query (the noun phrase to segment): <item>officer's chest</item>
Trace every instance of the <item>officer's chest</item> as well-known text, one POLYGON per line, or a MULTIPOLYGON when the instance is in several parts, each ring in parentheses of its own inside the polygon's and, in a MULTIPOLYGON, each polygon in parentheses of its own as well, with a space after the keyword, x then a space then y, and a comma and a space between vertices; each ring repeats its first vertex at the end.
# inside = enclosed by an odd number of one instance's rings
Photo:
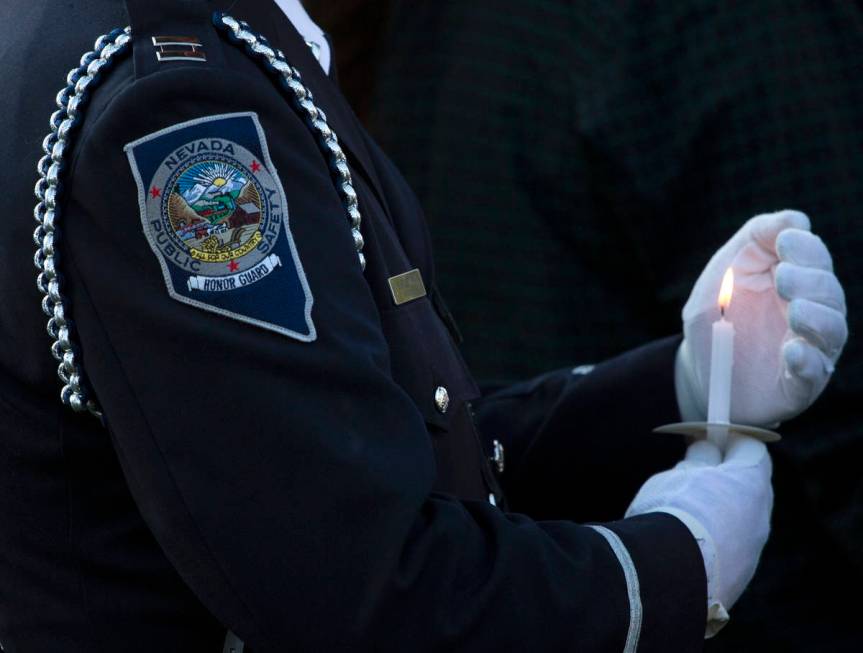
POLYGON ((496 487, 474 428, 470 410, 470 401, 478 397, 479 392, 458 350, 454 324, 434 285, 431 246, 423 216, 409 188, 388 161, 381 159, 376 167, 379 172, 377 186, 360 174, 356 178, 356 187, 364 213, 364 234, 367 265, 365 274, 379 311, 382 329, 389 347, 392 377, 411 397, 425 419, 438 464, 438 482, 435 489, 471 499, 486 500, 496 487))

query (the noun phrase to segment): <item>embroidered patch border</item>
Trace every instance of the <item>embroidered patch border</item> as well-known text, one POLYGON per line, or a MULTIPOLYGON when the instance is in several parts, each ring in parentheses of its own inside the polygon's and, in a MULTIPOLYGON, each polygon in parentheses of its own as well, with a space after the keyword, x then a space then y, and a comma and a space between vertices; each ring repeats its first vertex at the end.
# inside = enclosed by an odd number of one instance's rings
POLYGON ((169 295, 175 300, 307 342, 317 339, 311 315, 313 299, 289 226, 289 212, 284 190, 269 154, 264 132, 254 111, 205 116, 176 124, 131 142, 124 147, 138 188, 138 201, 144 234, 159 262, 169 295), (237 131, 238 136, 223 136, 220 129, 237 131), (262 302, 259 294, 272 293, 262 302))

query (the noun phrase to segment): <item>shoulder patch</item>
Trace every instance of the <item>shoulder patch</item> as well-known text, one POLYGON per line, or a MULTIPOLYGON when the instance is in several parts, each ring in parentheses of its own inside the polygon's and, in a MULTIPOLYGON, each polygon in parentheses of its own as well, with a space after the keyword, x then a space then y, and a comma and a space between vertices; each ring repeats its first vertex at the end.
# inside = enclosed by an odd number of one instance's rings
POLYGON ((176 300, 308 342, 317 338, 311 316, 313 300, 289 227, 287 204, 283 188, 269 156, 265 138, 256 114, 250 112, 209 116, 177 124, 125 145, 125 149, 138 187, 139 204, 144 233, 159 260, 169 295, 176 300))

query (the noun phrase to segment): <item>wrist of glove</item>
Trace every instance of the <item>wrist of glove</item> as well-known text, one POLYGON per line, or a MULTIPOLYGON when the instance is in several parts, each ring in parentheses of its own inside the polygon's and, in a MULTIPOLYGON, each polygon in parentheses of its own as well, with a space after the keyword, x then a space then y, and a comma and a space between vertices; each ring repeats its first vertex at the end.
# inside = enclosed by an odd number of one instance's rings
POLYGON ((686 525, 698 543, 704 559, 708 593, 708 622, 706 626, 706 637, 710 637, 720 630, 729 619, 729 612, 754 574, 762 550, 768 538, 773 495, 770 479, 772 470, 771 459, 763 443, 746 437, 732 437, 724 460, 718 448, 710 442, 700 441, 690 445, 683 461, 670 470, 654 475, 641 488, 626 513, 627 517, 652 512, 664 512, 674 515, 686 525))
POLYGON ((753 217, 713 257, 699 278, 683 310, 684 340, 679 350, 675 366, 675 387, 682 418, 686 421, 700 421, 706 419, 713 322, 720 318, 717 298, 722 278, 727 268, 733 267, 735 275, 734 293, 725 317, 734 323, 735 337, 731 420, 738 423, 767 426, 790 419, 810 406, 826 386, 848 335, 844 292, 833 271, 831 255, 821 239, 811 233, 809 218, 793 210, 753 217))

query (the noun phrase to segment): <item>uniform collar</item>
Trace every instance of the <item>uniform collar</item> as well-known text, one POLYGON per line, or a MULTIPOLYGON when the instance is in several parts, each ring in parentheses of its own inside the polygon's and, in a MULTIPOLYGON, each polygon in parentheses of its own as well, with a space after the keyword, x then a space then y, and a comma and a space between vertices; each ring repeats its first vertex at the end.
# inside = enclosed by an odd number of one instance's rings
POLYGON ((316 53, 316 57, 325 73, 329 74, 331 69, 331 56, 330 45, 322 29, 312 20, 299 0, 275 0, 276 3, 305 41, 316 53))
POLYGON ((302 36, 274 0, 229 0, 222 3, 225 12, 240 20, 246 20, 252 29, 260 32, 285 53, 287 60, 300 71, 303 83, 312 91, 315 103, 325 112, 329 125, 337 135, 348 155, 350 163, 364 176, 383 207, 387 206, 381 183, 366 145, 360 122, 332 80, 327 77, 302 36))

